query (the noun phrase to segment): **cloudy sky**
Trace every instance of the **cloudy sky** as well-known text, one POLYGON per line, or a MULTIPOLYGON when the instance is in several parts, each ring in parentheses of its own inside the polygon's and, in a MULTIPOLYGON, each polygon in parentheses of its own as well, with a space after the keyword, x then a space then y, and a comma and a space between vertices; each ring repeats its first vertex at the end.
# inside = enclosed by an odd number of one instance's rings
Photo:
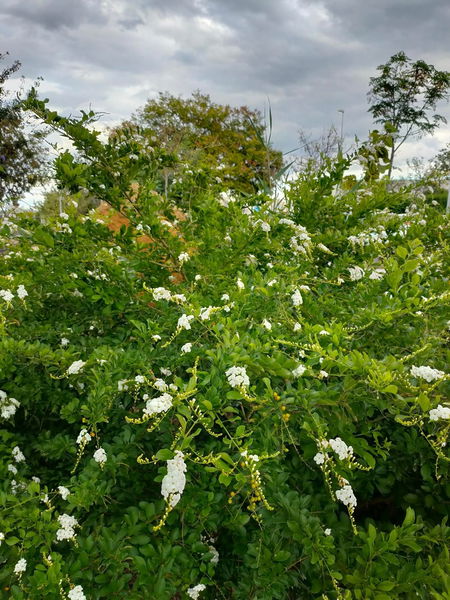
MULTIPOLYGON (((286 152, 298 147, 298 130, 302 129, 316 136, 333 123, 340 129, 341 109, 345 111, 344 127, 347 147, 356 133, 363 140, 372 125, 366 98, 369 78, 377 73, 375 68, 401 49, 413 60, 422 59, 443 70, 450 70, 450 2, 446 0, 2 0, 0 7, 1 52, 9 51, 11 58, 22 61, 22 73, 29 81, 42 76, 41 94, 50 98, 50 105, 67 114, 88 108, 107 113, 102 119, 105 123, 121 121, 161 90, 186 96, 196 89, 209 93, 214 101, 264 110, 269 98, 272 109, 274 145, 286 152)), ((407 156, 431 157, 450 140, 450 129, 444 125, 435 136, 406 144, 398 164, 403 164, 407 156)), ((450 120, 450 105, 443 103, 439 111, 450 120)))

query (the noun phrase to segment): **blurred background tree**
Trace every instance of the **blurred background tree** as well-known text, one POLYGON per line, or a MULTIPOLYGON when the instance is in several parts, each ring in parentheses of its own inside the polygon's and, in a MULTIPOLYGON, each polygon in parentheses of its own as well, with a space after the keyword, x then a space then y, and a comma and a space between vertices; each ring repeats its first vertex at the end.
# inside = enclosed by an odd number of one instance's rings
POLYGON ((134 128, 135 132, 150 148, 160 148, 177 157, 173 164, 167 166, 164 176, 166 180, 170 177, 176 177, 189 165, 189 170, 202 170, 214 180, 228 188, 245 193, 252 193, 264 186, 271 187, 273 178, 283 165, 282 153, 273 149, 270 139, 271 119, 266 123, 262 114, 245 106, 237 108, 212 102, 209 95, 196 91, 187 99, 175 96, 167 92, 159 94, 157 99, 149 100, 144 107, 136 112, 130 121, 123 123, 121 127, 134 128))

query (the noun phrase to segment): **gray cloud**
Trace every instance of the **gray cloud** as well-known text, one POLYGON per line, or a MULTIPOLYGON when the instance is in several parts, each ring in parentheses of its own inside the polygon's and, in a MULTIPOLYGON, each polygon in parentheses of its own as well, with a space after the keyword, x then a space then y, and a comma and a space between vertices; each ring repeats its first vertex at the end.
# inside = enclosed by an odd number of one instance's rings
MULTIPOLYGON (((341 121, 338 109, 345 109, 345 129, 348 143, 357 135, 363 139, 372 126, 366 99, 369 77, 376 74, 376 67, 401 49, 413 59, 423 58, 440 68, 450 70, 450 58, 446 43, 450 21, 450 7, 447 0, 380 0, 376 3, 353 0, 120 0, 35 0, 28 2, 5 0, 0 7, 2 51, 9 50, 12 57, 22 61, 24 74, 31 78, 43 76, 42 90, 56 108, 70 113, 89 106, 108 113, 105 121, 125 118, 160 90, 188 96, 195 88, 210 93, 215 101, 264 109, 270 99, 274 121, 273 140, 285 152, 297 146, 299 127, 319 134, 325 126, 341 121)), ((404 157, 409 151, 429 156, 450 136, 441 128, 439 137, 405 144, 404 157)), ((450 117, 448 104, 440 110, 450 117)))

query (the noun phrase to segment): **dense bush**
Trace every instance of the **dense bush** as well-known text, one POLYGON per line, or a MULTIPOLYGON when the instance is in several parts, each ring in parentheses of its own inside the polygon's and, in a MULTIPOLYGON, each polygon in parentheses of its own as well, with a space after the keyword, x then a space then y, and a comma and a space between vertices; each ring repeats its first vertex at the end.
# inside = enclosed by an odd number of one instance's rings
POLYGON ((79 166, 67 154, 59 164, 59 178, 88 189, 121 210, 129 224, 114 232, 93 213, 84 218, 73 208, 42 225, 31 215, 2 225, 0 389, 1 520, 0 583, 4 596, 13 598, 246 599, 352 598, 381 600, 419 598, 444 600, 450 593, 448 512, 450 495, 447 443, 450 409, 445 403, 448 315, 446 220, 440 208, 414 198, 413 190, 389 191, 384 183, 360 183, 347 192, 341 184, 347 162, 329 163, 321 172, 305 173, 292 182, 279 202, 262 195, 238 198, 207 183, 193 195, 184 183, 189 202, 180 207, 152 191, 153 164, 140 176, 138 148, 130 159, 63 122, 72 137, 80 136, 85 161, 79 166), (135 181, 132 197, 120 204, 120 192, 135 181))

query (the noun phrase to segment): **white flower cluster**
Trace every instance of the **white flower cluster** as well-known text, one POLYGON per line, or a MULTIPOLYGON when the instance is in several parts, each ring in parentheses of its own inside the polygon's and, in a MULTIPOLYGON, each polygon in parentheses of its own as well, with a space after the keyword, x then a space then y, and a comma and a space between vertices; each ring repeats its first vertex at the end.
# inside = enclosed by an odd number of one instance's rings
POLYGON ((171 299, 171 292, 163 287, 158 287, 153 289, 153 298, 157 301, 161 300, 165 300, 170 301, 171 299))
POLYGON ((24 571, 25 572, 27 566, 27 562, 26 559, 22 558, 16 563, 16 564, 14 568, 14 573, 17 574, 21 575, 24 571))
POLYGON ((272 329, 272 325, 271 322, 266 319, 265 318, 262 322, 262 326, 266 329, 270 331, 272 329))
POLYGON ((173 459, 167 461, 167 473, 162 480, 161 489, 161 493, 165 500, 168 501, 172 508, 176 506, 180 499, 185 487, 186 479, 185 473, 187 468, 184 459, 184 454, 180 451, 177 450, 173 459))
POLYGON ((187 590, 187 595, 193 600, 198 600, 200 593, 206 589, 206 586, 203 584, 197 584, 197 585, 187 590))
POLYGON ((178 329, 183 329, 190 330, 191 328, 190 321, 194 319, 194 315, 188 315, 184 314, 178 319, 177 328, 178 329))
POLYGON ((70 494, 71 493, 69 489, 64 486, 58 486, 58 491, 64 501, 65 501, 70 494))
POLYGON ((84 445, 90 442, 91 441, 91 437, 87 430, 84 427, 80 432, 77 438, 76 443, 79 445, 83 444, 84 445))
POLYGON ((107 455, 104 449, 100 447, 94 452, 93 456, 94 460, 102 466, 104 465, 107 460, 107 455))
POLYGON ((7 290, 2 290, 4 289, 0 290, 0 296, 5 302, 9 303, 13 300, 14 296, 14 295, 9 289, 7 290))
POLYGON ((5 538, 5 534, 2 532, 0 532, 0 547, 2 543, 2 542, 5 538))
POLYGON ((143 410, 143 414, 151 416, 158 413, 165 412, 172 407, 172 396, 168 393, 163 393, 161 396, 147 400, 145 409, 143 410))
POLYGON ((20 298, 18 299, 24 300, 28 295, 28 293, 24 286, 22 284, 18 286, 17 291, 17 296, 20 298))
POLYGON ((56 533, 56 537, 57 541, 69 540, 70 539, 75 539, 76 535, 75 531, 75 527, 78 526, 78 522, 76 518, 67 514, 63 514, 58 517, 58 519, 60 526, 56 533))
POLYGON ((190 353, 192 349, 192 343, 186 343, 180 348, 181 353, 190 353))
POLYGON ((379 280, 383 279, 384 275, 386 274, 386 270, 384 268, 380 267, 375 269, 370 273, 369 278, 371 280, 379 280))
POLYGON ((450 418, 450 408, 446 407, 443 406, 439 404, 436 409, 431 409, 429 413, 429 417, 430 421, 437 421, 441 419, 444 420, 449 420, 450 418))
POLYGON ((20 402, 13 398, 12 397, 8 398, 6 392, 0 389, 0 413, 2 418, 7 419, 11 418, 15 414, 17 409, 20 405, 20 402))
POLYGON ((211 306, 205 307, 203 307, 200 309, 199 318, 204 321, 209 319, 211 315, 211 313, 214 309, 214 307, 210 305, 211 306))
POLYGON ((336 437, 338 438, 328 440, 328 444, 332 449, 338 456, 340 460, 345 460, 343 459, 350 458, 353 454, 353 450, 352 446, 348 446, 340 437, 336 437))
POLYGON ((345 505, 353 509, 357 504, 357 500, 353 492, 352 488, 348 483, 340 489, 336 491, 336 495, 337 499, 341 501, 345 505))
POLYGON ((83 368, 86 363, 84 362, 86 361, 79 360, 75 361, 68 367, 67 372, 68 375, 74 374, 78 374, 83 368))
POLYGON ((372 229, 366 232, 362 232, 355 236, 349 236, 348 241, 354 246, 358 245, 362 247, 367 246, 371 244, 382 244, 386 243, 388 239, 388 235, 385 229, 382 225, 379 225, 377 229, 372 229))
POLYGON ((279 219, 279 224, 283 224, 291 227, 296 234, 290 238, 290 245, 293 250, 302 254, 307 254, 311 249, 312 245, 311 238, 308 232, 305 227, 295 224, 291 219, 285 218, 279 219))
POLYGON ((243 282, 240 278, 238 278, 236 284, 238 288, 239 289, 241 290, 245 288, 245 284, 243 282))
POLYGON ((293 376, 296 378, 300 377, 304 374, 307 369, 306 365, 300 364, 292 371, 293 376))
MULTIPOLYGON (((337 438, 322 441, 321 445, 323 449, 331 448, 338 456, 340 460, 344 460, 353 456, 353 450, 352 446, 348 446, 340 437, 335 437, 337 438)), ((327 452, 318 452, 313 459, 316 463, 316 464, 320 465, 324 463, 327 456, 327 452)))
POLYGON ((86 597, 83 591, 83 590, 82 586, 78 585, 74 587, 68 592, 68 599, 71 600, 86 600, 86 597))
POLYGON ((350 275, 350 279, 353 281, 357 281, 363 278, 365 273, 365 272, 362 268, 358 266, 353 266, 355 267, 350 267, 348 268, 350 275))
POLYGON ((178 261, 182 264, 190 260, 190 257, 188 253, 184 252, 182 253, 180 253, 178 257, 178 261))
POLYGON ((228 193, 224 191, 222 191, 219 196, 218 201, 220 205, 224 207, 228 207, 230 203, 236 202, 236 198, 230 193, 228 193))
POLYGON ((301 293, 299 289, 296 289, 292 295, 291 298, 292 302, 295 307, 299 306, 303 304, 303 298, 301 293))
POLYGON ((15 446, 12 451, 12 454, 15 461, 19 463, 19 462, 23 462, 25 461, 25 457, 21 450, 20 450, 19 446, 15 446))
POLYGON ((444 377, 445 373, 439 370, 432 368, 428 366, 412 366, 410 370, 411 375, 417 378, 421 378, 425 380, 430 383, 431 382, 439 379, 444 377))
POLYGON ((234 366, 229 368, 225 373, 228 379, 228 383, 229 383, 231 387, 247 387, 250 383, 245 367, 234 366))

